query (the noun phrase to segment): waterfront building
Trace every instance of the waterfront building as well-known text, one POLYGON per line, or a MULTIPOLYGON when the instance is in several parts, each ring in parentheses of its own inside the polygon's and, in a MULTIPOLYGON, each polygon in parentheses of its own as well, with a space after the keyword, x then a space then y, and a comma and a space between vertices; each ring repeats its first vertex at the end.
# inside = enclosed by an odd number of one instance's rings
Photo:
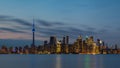
POLYGON ((68 54, 69 52, 69 47, 68 49, 69 41, 69 36, 63 37, 63 38, 62 42, 63 41, 61 45, 61 49, 62 53, 68 54))
POLYGON ((66 36, 66 43, 68 46, 69 42, 69 36, 66 36))
POLYGON ((44 45, 39 45, 37 48, 38 54, 46 54, 48 53, 44 53, 44 45))
POLYGON ((51 36, 50 39, 49 45, 51 45, 55 46, 57 43, 57 41, 56 36, 51 36))
POLYGON ((97 46, 95 42, 92 44, 92 47, 91 54, 99 54, 99 46, 97 46))
POLYGON ((44 48, 44 51, 45 53, 48 52, 48 43, 46 39, 44 42, 44 46, 43 44, 44 48))
POLYGON ((5 54, 9 53, 8 52, 8 50, 6 46, 4 44, 1 48, 0 53, 5 54))
POLYGON ((13 47, 9 47, 8 53, 11 54, 13 53, 13 47))
POLYGON ((66 43, 66 39, 67 38, 63 37, 62 44, 65 45, 66 43))
POLYGON ((46 41, 48 40, 44 41, 44 46, 43 44, 44 48, 43 53, 45 54, 49 54, 50 52, 50 46, 48 45, 48 41, 46 41))
POLYGON ((56 49, 57 41, 56 36, 52 36, 51 35, 49 44, 50 48, 50 51, 53 55, 56 51, 56 49))
POLYGON ((78 40, 79 44, 79 48, 81 54, 83 50, 83 45, 82 36, 79 36, 78 40))
POLYGON ((23 50, 21 46, 17 49, 19 49, 19 54, 23 54, 23 50))
POLYGON ((57 41, 56 49, 56 53, 59 54, 61 53, 61 42, 57 41))
POLYGON ((74 53, 78 53, 87 54, 98 54, 99 52, 99 45, 98 47, 95 41, 94 43, 94 39, 93 36, 88 37, 88 35, 85 40, 82 40, 82 36, 79 36, 77 40, 75 41, 73 45, 73 49, 74 53))
POLYGON ((73 45, 74 53, 78 54, 80 50, 79 49, 79 44, 78 40, 76 41, 75 41, 73 45))

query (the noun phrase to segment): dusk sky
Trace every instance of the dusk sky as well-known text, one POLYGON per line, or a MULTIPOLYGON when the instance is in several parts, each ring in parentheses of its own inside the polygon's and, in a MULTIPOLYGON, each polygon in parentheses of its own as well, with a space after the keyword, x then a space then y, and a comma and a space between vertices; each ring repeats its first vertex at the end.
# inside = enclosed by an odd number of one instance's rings
POLYGON ((94 39, 99 38, 107 43, 111 45, 116 44, 120 45, 120 0, 0 0, 0 39, 0 45, 4 44, 8 43, 7 44, 11 43, 10 41, 6 42, 3 42, 6 40, 12 40, 16 41, 18 40, 24 43, 15 43, 10 45, 13 45, 24 44, 24 45, 33 43, 27 40, 32 40, 32 29, 33 17, 35 21, 36 31, 36 37, 35 35, 37 41, 36 44, 39 44, 39 41, 49 40, 49 38, 51 35, 55 35, 59 40, 64 36, 69 35, 70 37, 71 42, 74 42, 76 38, 80 35, 84 36, 83 37, 84 40, 86 35, 90 36, 92 35, 96 38, 94 39), (2 42, 1 40, 5 39, 2 42))

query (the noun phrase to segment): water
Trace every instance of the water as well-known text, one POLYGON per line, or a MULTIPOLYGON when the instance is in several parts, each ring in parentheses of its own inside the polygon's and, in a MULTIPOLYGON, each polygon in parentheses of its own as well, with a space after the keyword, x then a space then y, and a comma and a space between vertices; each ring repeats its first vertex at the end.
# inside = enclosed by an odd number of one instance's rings
POLYGON ((2 55, 1 53, 0 58, 0 68, 120 68, 120 55, 76 55, 78 54, 74 55, 73 54, 65 55, 2 55))

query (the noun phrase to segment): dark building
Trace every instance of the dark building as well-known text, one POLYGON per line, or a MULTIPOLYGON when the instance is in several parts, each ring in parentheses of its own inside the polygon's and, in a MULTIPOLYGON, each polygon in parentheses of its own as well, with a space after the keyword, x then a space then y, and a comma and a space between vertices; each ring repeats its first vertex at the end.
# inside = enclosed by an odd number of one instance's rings
POLYGON ((69 42, 69 36, 66 36, 66 43, 68 46, 69 42))
POLYGON ((66 40, 64 36, 63 39, 62 44, 65 45, 66 44, 66 40))
POLYGON ((57 44, 57 40, 55 36, 51 36, 50 39, 49 45, 56 45, 57 44))
POLYGON ((50 52, 53 54, 56 52, 57 40, 55 36, 51 36, 50 39, 49 46, 50 44, 50 52))
POLYGON ((62 53, 67 53, 65 54, 69 53, 69 47, 68 49, 69 40, 69 36, 65 36, 67 37, 63 37, 62 45, 61 49, 62 53))
POLYGON ((93 41, 94 41, 94 40, 93 36, 90 36, 90 40, 93 41))
POLYGON ((48 41, 46 39, 44 42, 44 45, 47 45, 48 43, 48 41))
POLYGON ((83 49, 83 45, 82 36, 80 36, 78 42, 79 40, 79 45, 80 51, 81 53, 83 49))
POLYGON ((44 51, 50 52, 50 46, 48 46, 48 41, 44 41, 44 51))

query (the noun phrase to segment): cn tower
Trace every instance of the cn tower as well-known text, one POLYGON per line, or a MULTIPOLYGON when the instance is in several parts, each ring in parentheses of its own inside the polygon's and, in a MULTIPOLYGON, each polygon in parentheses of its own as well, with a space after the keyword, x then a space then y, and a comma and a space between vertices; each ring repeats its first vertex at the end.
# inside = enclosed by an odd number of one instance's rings
POLYGON ((33 24, 32 28, 33 26, 32 30, 33 34, 33 38, 32 45, 35 46, 35 35, 34 37, 35 33, 35 29, 34 18, 33 20, 33 24))

